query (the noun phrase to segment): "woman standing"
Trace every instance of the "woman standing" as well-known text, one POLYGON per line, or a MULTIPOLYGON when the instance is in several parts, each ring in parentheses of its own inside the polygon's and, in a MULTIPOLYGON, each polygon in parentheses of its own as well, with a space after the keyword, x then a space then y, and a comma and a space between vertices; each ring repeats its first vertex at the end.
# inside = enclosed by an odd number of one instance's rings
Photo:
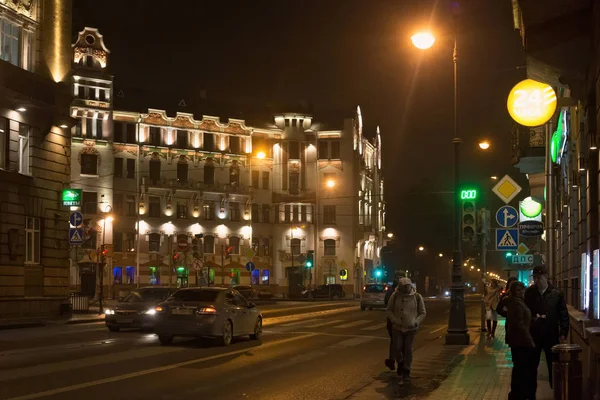
POLYGON ((537 366, 532 361, 535 348, 535 344, 530 333, 531 313, 524 301, 524 297, 525 287, 523 283, 516 281, 511 284, 508 302, 507 323, 506 342, 511 348, 513 367, 511 379, 511 391, 508 397, 509 400, 518 400, 535 399, 537 382, 537 366))
POLYGON ((500 293, 501 289, 497 280, 493 279, 490 285, 487 289, 487 293, 485 298, 486 306, 486 321, 488 333, 488 339, 494 338, 497 325, 497 314, 496 309, 498 305, 500 298, 500 293))

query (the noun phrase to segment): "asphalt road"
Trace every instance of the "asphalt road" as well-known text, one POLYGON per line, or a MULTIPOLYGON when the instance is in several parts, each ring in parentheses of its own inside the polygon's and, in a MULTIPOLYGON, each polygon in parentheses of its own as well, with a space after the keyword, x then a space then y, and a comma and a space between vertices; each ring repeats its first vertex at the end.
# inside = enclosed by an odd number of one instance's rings
MULTIPOLYGON (((338 399, 367 383, 384 370, 383 361, 387 354, 388 343, 384 312, 378 310, 361 312, 356 302, 345 301, 331 304, 286 303, 264 307, 265 325, 261 342, 240 338, 228 347, 218 347, 213 341, 177 338, 172 346, 160 346, 154 334, 140 331, 125 331, 111 334, 101 323, 74 325, 64 325, 14 330, 0 331, 0 399, 39 399, 199 399, 338 399)), ((416 347, 440 344, 446 327, 449 305, 448 300, 426 300, 428 315, 417 338, 416 347)), ((467 313, 472 318, 477 316, 478 302, 468 302, 467 313)))

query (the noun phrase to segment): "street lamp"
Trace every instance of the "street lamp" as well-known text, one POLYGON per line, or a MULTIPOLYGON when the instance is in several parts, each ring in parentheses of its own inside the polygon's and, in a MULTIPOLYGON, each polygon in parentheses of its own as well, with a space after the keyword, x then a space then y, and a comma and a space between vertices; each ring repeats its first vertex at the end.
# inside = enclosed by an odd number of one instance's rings
MULTIPOLYGON (((454 234, 454 248, 452 274, 452 282, 450 290, 451 294, 451 302, 447 334, 445 340, 446 344, 466 345, 470 343, 470 337, 468 333, 464 300, 464 295, 465 287, 463 282, 461 269, 462 263, 461 211, 460 202, 458 196, 460 192, 460 147, 461 141, 458 130, 457 62, 458 58, 457 38, 456 31, 457 24, 455 19, 454 35, 453 62, 453 102, 454 136, 453 140, 454 150, 454 234)), ((435 38, 431 33, 425 32, 418 32, 411 37, 414 46, 423 50, 430 48, 435 42, 435 38)))
POLYGON ((483 150, 486 150, 490 148, 490 144, 489 141, 485 140, 482 141, 478 143, 479 147, 479 148, 483 150))
POLYGON ((326 185, 328 188, 332 188, 334 187, 336 183, 335 180, 331 179, 329 179, 328 181, 327 179, 326 185))
POLYGON ((497 176, 491 176, 490 178, 493 180, 497 180, 498 179, 497 176))
POLYGON ((104 253, 105 247, 106 225, 107 221, 111 223, 114 221, 114 217, 108 213, 112 212, 112 207, 107 203, 104 207, 104 213, 102 235, 102 248, 101 246, 102 254, 101 253, 102 259, 100 275, 100 283, 99 306, 99 314, 103 314, 103 299, 104 291, 103 284, 105 268, 106 256, 104 253))
POLYGON ((418 250, 422 252, 426 249, 422 246, 419 246, 418 249, 418 250))
POLYGON ((392 232, 389 232, 387 235, 388 238, 391 239, 395 236, 394 235, 392 232))
POLYGON ((256 156, 259 159, 264 159, 266 156, 265 152, 263 151, 259 151, 256 156))
POLYGON ((438 255, 441 259, 443 257, 443 253, 439 253, 438 255))

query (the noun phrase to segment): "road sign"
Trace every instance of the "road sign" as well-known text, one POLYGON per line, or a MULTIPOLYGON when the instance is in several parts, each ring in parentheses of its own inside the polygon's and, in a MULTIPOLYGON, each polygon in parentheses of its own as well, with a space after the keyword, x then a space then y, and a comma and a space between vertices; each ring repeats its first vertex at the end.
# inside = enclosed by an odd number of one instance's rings
POLYGON ((515 255, 517 256, 512 256, 511 264, 533 264, 534 262, 534 255, 515 255))
POLYGON ((247 248, 244 254, 246 258, 247 257, 249 259, 253 258, 255 255, 255 253, 252 248, 247 248))
POLYGON ((543 223, 536 221, 525 221, 520 223, 519 224, 519 234, 523 236, 530 237, 537 237, 543 235, 543 223))
POLYGON ((246 267, 247 271, 251 271, 255 270, 256 266, 255 265, 253 262, 248 262, 246 265, 246 267))
POLYGON ((199 271, 202 269, 203 265, 203 261, 199 259, 195 259, 191 264, 193 269, 197 271, 199 271))
POLYGON ((82 193, 82 189, 63 189, 61 199, 62 197, 62 205, 65 206, 77 206, 77 207, 81 206, 82 193))
POLYGON ((497 196, 507 204, 523 189, 509 176, 505 175, 494 187, 492 190, 497 196))
POLYGON ((80 227, 83 223, 83 215, 79 212, 75 211, 77 212, 73 212, 70 214, 69 221, 71 226, 76 228, 80 227))
POLYGON ((177 241, 178 249, 182 251, 186 251, 189 247, 189 243, 187 239, 181 239, 177 241))
POLYGON ((496 229, 496 250, 517 250, 519 241, 518 230, 519 229, 514 228, 510 229, 496 229))
POLYGON ((83 243, 83 229, 81 228, 69 228, 69 243, 72 245, 78 245, 83 243))
POLYGON ((505 228, 509 228, 514 226, 518 221, 518 214, 517 210, 513 207, 506 205, 499 208, 496 214, 496 220, 499 226, 505 228))
POLYGON ((529 252, 530 249, 523 243, 521 243, 518 247, 517 252, 521 255, 523 255, 529 252))

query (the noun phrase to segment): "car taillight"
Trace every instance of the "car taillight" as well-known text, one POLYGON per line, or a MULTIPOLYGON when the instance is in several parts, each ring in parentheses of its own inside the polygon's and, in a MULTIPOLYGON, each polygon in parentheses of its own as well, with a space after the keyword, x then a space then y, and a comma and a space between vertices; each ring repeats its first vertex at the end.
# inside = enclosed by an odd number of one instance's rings
POLYGON ((386 286, 384 289, 384 291, 388 291, 389 287, 386 286))
POLYGON ((216 309, 212 307, 205 307, 207 308, 202 308, 198 309, 197 313, 200 314, 216 314, 216 309))
POLYGON ((366 286, 363 287, 363 292, 366 292, 366 286))
POLYGON ((162 306, 158 306, 155 308, 156 312, 161 312, 163 311, 163 307, 162 306))

